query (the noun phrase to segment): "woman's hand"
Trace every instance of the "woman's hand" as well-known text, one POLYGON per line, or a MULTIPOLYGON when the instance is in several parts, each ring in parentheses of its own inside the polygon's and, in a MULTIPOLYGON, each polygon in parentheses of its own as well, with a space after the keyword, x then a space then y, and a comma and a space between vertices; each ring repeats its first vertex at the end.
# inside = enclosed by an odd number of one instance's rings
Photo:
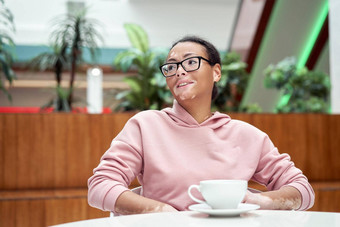
POLYGON ((123 215, 136 214, 148 213, 159 212, 176 212, 177 210, 173 207, 171 205, 167 204, 154 200, 138 195, 137 194, 130 191, 124 191, 118 198, 116 202, 115 208, 115 212, 123 215))
POLYGON ((275 210, 296 210, 300 208, 301 204, 301 195, 299 191, 295 188, 290 186, 285 186, 278 190, 259 193, 253 193, 249 191, 248 190, 243 201, 245 203, 256 204, 260 206, 260 209, 275 210))

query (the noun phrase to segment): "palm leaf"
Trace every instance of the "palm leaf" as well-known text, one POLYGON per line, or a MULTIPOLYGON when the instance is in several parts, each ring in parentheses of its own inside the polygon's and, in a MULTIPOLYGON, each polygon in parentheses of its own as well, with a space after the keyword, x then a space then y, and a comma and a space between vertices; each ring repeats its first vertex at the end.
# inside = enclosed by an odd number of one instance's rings
POLYGON ((148 37, 146 33, 141 26, 140 26, 136 24, 125 24, 124 26, 127 32, 127 34, 131 43, 133 47, 138 49, 143 52, 146 52, 149 48, 149 44, 148 37))
POLYGON ((5 5, 4 1, 1 1, 0 4, 0 20, 1 24, 2 24, 7 28, 14 32, 15 31, 14 18, 14 17, 11 11, 5 5))
POLYGON ((2 71, 6 78, 11 84, 14 78, 15 80, 15 76, 16 77, 14 72, 11 68, 9 64, 2 59, 0 59, 0 64, 2 71))
POLYGON ((116 68, 124 71, 124 72, 130 69, 134 70, 137 69, 138 71, 137 75, 133 77, 129 77, 123 80, 131 87, 129 91, 116 95, 122 100, 118 108, 124 108, 124 110, 143 110, 153 108, 161 109, 169 99, 164 100, 162 97, 168 97, 164 94, 170 92, 164 84, 164 77, 159 78, 159 67, 161 63, 163 63, 168 52, 163 49, 157 49, 153 50, 149 49, 149 45, 148 38, 145 31, 139 25, 131 24, 125 24, 124 26, 133 47, 132 49, 119 53, 115 58, 113 63, 116 68), (158 83, 159 79, 163 79, 163 83, 158 83), (162 90, 162 92, 158 91, 162 90))
POLYGON ((124 72, 131 68, 132 65, 139 66, 141 66, 143 62, 143 54, 140 50, 136 49, 131 49, 133 50, 130 50, 118 53, 116 57, 113 62, 115 66, 118 70, 122 70, 124 72))
POLYGON ((10 66, 12 64, 13 60, 13 56, 12 52, 9 51, 9 49, 3 46, 0 46, 0 59, 1 59, 7 64, 10 66))
POLYGON ((123 80, 124 82, 128 84, 131 90, 136 93, 140 93, 142 89, 142 85, 141 80, 136 77, 125 77, 123 80))
MULTIPOLYGON (((100 23, 96 20, 87 18, 87 9, 79 11, 76 15, 68 14, 56 17, 51 21, 52 31, 49 37, 50 41, 56 46, 63 47, 59 57, 63 57, 64 61, 62 63, 60 58, 50 58, 51 56, 46 55, 45 57, 41 56, 40 63, 40 68, 48 62, 48 58, 51 63, 50 66, 58 63, 54 66, 59 75, 62 67, 66 62, 69 63, 70 69, 70 87, 72 87, 76 76, 76 71, 79 65, 84 62, 83 54, 88 52, 94 64, 99 54, 100 55, 98 42, 103 42, 103 38, 100 34, 96 27, 100 23)), ((68 99, 68 104, 71 105, 73 100, 72 89, 68 99)), ((58 105, 65 105, 58 101, 58 105)))
POLYGON ((12 38, 7 34, 3 31, 0 31, 0 46, 4 45, 13 46, 14 46, 14 42, 12 38))
MULTIPOLYGON (((0 71, 0 76, 3 74, 6 80, 8 80, 11 85, 13 79, 15 78, 15 74, 11 68, 11 66, 14 56, 15 55, 9 51, 11 50, 7 47, 13 47, 14 43, 11 37, 11 33, 15 32, 14 19, 13 15, 10 10, 6 7, 4 1, 2 0, 0 2, 0 28, 1 26, 0 33, 0 67, 1 73, 0 71)), ((2 90, 7 96, 10 102, 12 99, 9 93, 4 86, 2 80, 2 78, 0 78, 0 90, 2 90)))

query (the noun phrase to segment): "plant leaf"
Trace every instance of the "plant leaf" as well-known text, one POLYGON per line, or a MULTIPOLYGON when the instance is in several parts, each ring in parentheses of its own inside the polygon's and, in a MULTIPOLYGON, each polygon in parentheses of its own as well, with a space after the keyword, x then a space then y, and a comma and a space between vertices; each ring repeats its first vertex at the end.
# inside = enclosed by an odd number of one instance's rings
POLYGON ((148 37, 146 33, 141 26, 140 26, 136 24, 128 23, 124 25, 124 29, 125 28, 130 41, 133 47, 138 49, 143 52, 146 52, 149 48, 149 42, 148 37))
POLYGON ((136 77, 126 77, 122 80, 125 82, 129 85, 130 89, 137 93, 141 92, 142 88, 142 85, 141 80, 140 80, 136 77))

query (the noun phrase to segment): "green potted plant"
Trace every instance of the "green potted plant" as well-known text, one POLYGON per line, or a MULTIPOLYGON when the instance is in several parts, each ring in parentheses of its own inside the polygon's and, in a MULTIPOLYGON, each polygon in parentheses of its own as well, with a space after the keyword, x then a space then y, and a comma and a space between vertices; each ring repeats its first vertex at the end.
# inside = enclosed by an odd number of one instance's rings
POLYGON ((41 108, 53 107, 55 111, 62 111, 69 112, 71 109, 69 103, 68 104, 69 91, 61 87, 62 75, 63 71, 67 66, 68 60, 68 56, 66 53, 67 46, 60 47, 55 45, 48 51, 44 52, 40 54, 34 58, 29 62, 29 66, 33 69, 38 69, 43 71, 48 70, 53 70, 55 74, 55 79, 57 83, 56 88, 56 97, 51 100, 41 108))
POLYGON ((12 98, 7 89, 5 87, 3 82, 7 80, 11 84, 13 80, 17 77, 12 69, 12 65, 14 57, 13 48, 15 47, 15 43, 13 41, 12 36, 15 31, 14 20, 13 14, 11 12, 6 6, 4 0, 0 0, 0 26, 1 24, 0 33, 0 90, 6 94, 9 100, 12 101, 12 98))
POLYGON ((330 80, 328 75, 322 72, 310 71, 305 67, 301 68, 297 68, 296 63, 296 59, 293 57, 288 57, 275 65, 271 64, 265 70, 265 86, 268 88, 274 88, 281 90, 282 94, 288 97, 288 101, 277 105, 276 107, 276 111, 281 113, 296 112, 311 112, 328 113, 329 106, 330 80))
POLYGON ((151 49, 149 46, 148 36, 142 27, 136 24, 125 24, 124 27, 127 33, 133 48, 122 52, 117 55, 113 63, 117 70, 121 70, 126 73, 128 70, 137 71, 136 75, 125 77, 124 81, 130 86, 130 90, 123 91, 117 94, 116 98, 121 101, 115 110, 121 110, 125 111, 134 110, 160 109, 168 105, 172 102, 171 93, 167 88, 166 82, 159 70, 159 66, 164 62, 167 55, 167 50, 163 49, 151 49))
MULTIPOLYGON (((227 52, 221 56, 222 66, 222 71, 221 80, 216 84, 218 88, 219 92, 217 98, 213 101, 213 105, 217 110, 225 112, 243 112, 249 109, 241 106, 241 101, 249 80, 249 75, 246 70, 246 63, 242 62, 239 54, 234 52, 227 52)), ((261 111, 258 108, 257 111, 261 111)))
POLYGON ((96 20, 87 17, 87 9, 83 10, 79 11, 75 14, 69 14, 56 18, 54 22, 54 29, 50 35, 53 44, 51 50, 40 54, 34 58, 32 60, 29 64, 33 67, 38 68, 41 70, 52 69, 55 73, 57 85, 56 89, 57 97, 47 103, 46 107, 53 106, 56 111, 70 111, 72 108, 72 104, 74 100, 73 94, 74 88, 74 83, 77 70, 80 64, 84 63, 83 55, 85 50, 88 50, 92 61, 95 62, 99 50, 98 47, 98 42, 104 41, 97 29, 99 22, 96 20), (70 69, 70 76, 69 87, 65 89, 60 86, 62 79, 62 73, 65 68, 70 69))

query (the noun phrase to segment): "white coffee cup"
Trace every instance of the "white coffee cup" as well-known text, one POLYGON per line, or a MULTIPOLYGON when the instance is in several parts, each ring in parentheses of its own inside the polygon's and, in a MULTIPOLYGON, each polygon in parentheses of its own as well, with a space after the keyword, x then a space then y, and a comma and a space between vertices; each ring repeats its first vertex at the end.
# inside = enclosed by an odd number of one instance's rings
POLYGON ((191 199, 192 199, 196 202, 208 205, 214 209, 236 209, 243 199, 247 190, 247 181, 243 180, 207 180, 203 181, 200 181, 200 185, 191 185, 188 189, 188 193, 191 199), (196 188, 202 195, 205 201, 198 199, 192 195, 191 190, 196 188))

